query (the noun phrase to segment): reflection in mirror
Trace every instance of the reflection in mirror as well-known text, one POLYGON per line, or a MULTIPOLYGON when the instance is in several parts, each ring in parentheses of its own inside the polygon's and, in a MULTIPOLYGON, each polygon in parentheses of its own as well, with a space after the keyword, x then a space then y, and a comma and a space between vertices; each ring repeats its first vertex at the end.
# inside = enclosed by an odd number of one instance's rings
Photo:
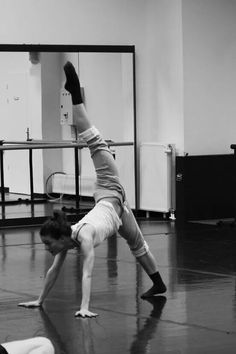
MULTIPOLYGON (((9 142, 38 141, 49 142, 74 141, 79 138, 73 122, 71 98, 64 88, 65 80, 63 66, 68 60, 72 62, 78 72, 83 89, 84 101, 89 115, 92 121, 98 128, 105 139, 120 143, 131 142, 130 146, 112 146, 120 174, 121 180, 124 185, 128 199, 132 207, 135 208, 135 158, 133 70, 133 58, 132 53, 78 52, 4 52, 0 53, 0 112, 1 128, 0 139, 9 142)), ((40 149, 33 152, 34 192, 38 194, 55 193, 61 195, 75 195, 75 176, 74 153, 73 149, 40 149), (51 182, 46 185, 47 180, 51 182)), ((30 194, 29 159, 27 150, 9 150, 4 152, 4 181, 11 193, 30 194)), ((95 176, 88 150, 84 148, 79 152, 80 196, 92 196, 95 176)))

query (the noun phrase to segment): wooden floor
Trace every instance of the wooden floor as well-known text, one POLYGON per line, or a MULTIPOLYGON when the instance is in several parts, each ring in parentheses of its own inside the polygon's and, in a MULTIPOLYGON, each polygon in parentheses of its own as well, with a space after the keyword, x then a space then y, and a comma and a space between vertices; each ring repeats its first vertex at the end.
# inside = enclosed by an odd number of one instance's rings
POLYGON ((55 346, 56 353, 77 354, 160 354, 164 353, 175 354, 193 354, 197 353, 232 354, 236 352, 236 284, 235 280, 236 266, 236 228, 226 225, 219 228, 214 225, 189 223, 183 227, 176 227, 175 222, 149 219, 139 219, 140 225, 152 251, 157 259, 160 271, 168 287, 166 296, 158 296, 148 300, 140 300, 140 294, 151 286, 151 282, 132 256, 124 240, 119 237, 113 237, 96 249, 96 255, 91 304, 91 310, 99 314, 98 318, 88 319, 75 318, 74 313, 79 307, 81 296, 81 257, 75 250, 70 251, 61 273, 42 310, 38 309, 27 309, 16 306, 20 302, 35 299, 42 288, 43 278, 52 261, 52 257, 44 248, 40 241, 38 227, 0 229, 1 270, 0 275, 0 342, 39 336, 45 336, 51 339, 55 346))

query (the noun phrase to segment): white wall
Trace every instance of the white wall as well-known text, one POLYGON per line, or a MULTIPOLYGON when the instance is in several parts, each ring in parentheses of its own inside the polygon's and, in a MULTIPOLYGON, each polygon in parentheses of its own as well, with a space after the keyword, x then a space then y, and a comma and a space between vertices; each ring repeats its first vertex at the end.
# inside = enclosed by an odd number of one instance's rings
MULTIPOLYGON (((61 57, 60 53, 41 53, 41 59, 40 57, 41 67, 42 97, 42 139, 45 141, 61 141, 62 138, 60 122, 60 101, 61 79, 61 57)), ((43 149, 43 156, 44 183, 51 173, 62 170, 62 154, 61 149, 43 149)))
POLYGON ((236 127, 236 106, 235 102, 236 92, 236 20, 236 0, 183 0, 183 24, 184 72, 184 123, 185 151, 190 154, 216 154, 233 153, 230 149, 230 144, 235 143, 236 139, 235 135, 236 127))
MULTIPOLYGON (((29 74, 28 81, 29 88, 28 93, 28 106, 29 128, 29 138, 34 139, 42 139, 42 91, 41 68, 41 64, 40 63, 36 64, 30 64, 29 74)), ((34 150, 33 153, 34 192, 37 193, 44 193, 44 184, 43 161, 43 150, 34 150)))
POLYGON ((181 99, 181 43, 180 39, 181 29, 181 0, 101 0, 97 1, 89 0, 72 0, 65 2, 61 2, 54 0, 49 1, 23 0, 19 2, 10 0, 1 5, 0 22, 0 43, 7 43, 86 44, 108 44, 135 45, 137 53, 137 117, 138 141, 164 140, 168 142, 176 142, 181 151, 183 147, 181 99))
POLYGON ((29 118, 27 114, 28 100, 27 94, 28 92, 28 80, 30 64, 28 58, 27 53, 13 53, 10 57, 8 52, 4 52, 0 54, 0 75, 1 79, 0 94, 0 118, 1 128, 0 139, 7 140, 14 140, 26 138, 26 130, 29 125, 29 118), (17 113, 22 115, 17 120, 17 113))
MULTIPOLYGON (((8 141, 21 141, 27 139, 27 129, 29 129, 29 138, 42 139, 41 100, 41 69, 40 65, 36 65, 32 66, 30 62, 28 53, 10 53, 4 52, 0 54, 0 75, 1 79, 0 92, 0 111, 1 139, 8 141)), ((4 155, 4 163, 5 185, 10 188, 11 192, 26 193, 28 194, 30 190, 29 177, 28 151, 23 150, 17 151, 6 151, 4 155)), ((35 151, 33 155, 34 171, 34 188, 35 192, 43 192, 42 183, 42 151, 35 151)))
POLYGON ((175 143, 180 154, 183 150, 183 101, 182 34, 182 15, 181 0, 158 0, 147 1, 147 13, 144 27, 145 35, 141 44, 137 46, 137 81, 138 93, 137 97, 138 117, 138 122, 140 142, 156 142, 175 143))

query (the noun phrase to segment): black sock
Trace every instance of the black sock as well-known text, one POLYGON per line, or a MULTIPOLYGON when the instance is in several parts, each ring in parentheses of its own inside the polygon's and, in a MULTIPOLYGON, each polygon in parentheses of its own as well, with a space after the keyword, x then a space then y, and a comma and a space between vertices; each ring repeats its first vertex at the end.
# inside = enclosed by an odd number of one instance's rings
POLYGON ((83 100, 81 95, 81 91, 80 82, 77 74, 74 67, 71 62, 68 61, 64 66, 64 70, 66 77, 65 89, 70 93, 72 97, 72 101, 73 105, 75 105, 83 103, 83 100))
POLYGON ((159 272, 158 271, 154 273, 149 275, 150 279, 154 282, 153 283, 158 285, 160 284, 163 284, 163 281, 159 272))
POLYGON ((147 298, 156 295, 161 294, 166 292, 166 287, 163 281, 159 272, 155 272, 155 273, 149 275, 150 279, 153 281, 153 285, 148 291, 141 295, 141 298, 147 298))

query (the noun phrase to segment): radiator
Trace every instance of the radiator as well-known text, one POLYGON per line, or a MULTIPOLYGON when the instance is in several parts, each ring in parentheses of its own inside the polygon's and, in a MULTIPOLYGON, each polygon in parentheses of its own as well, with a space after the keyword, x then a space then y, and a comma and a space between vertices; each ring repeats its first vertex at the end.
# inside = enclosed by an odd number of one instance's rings
POLYGON ((175 174, 174 170, 175 158, 175 148, 173 144, 151 143, 142 143, 140 147, 140 209, 147 211, 153 211, 165 213, 170 212, 170 218, 174 220, 175 202, 175 174))

